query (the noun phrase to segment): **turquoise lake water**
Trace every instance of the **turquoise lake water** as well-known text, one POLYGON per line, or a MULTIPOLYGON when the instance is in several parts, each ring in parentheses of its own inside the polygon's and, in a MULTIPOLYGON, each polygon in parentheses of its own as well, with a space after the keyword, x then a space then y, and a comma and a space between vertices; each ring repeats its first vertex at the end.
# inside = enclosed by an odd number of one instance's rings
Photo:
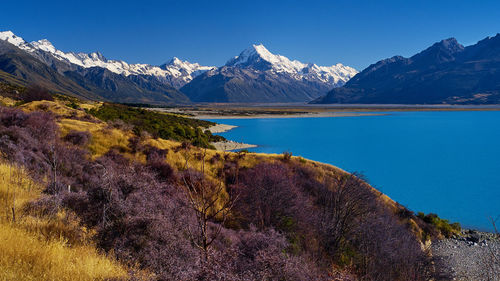
POLYGON ((464 111, 462 112, 397 112, 382 116, 337 117, 323 118, 279 118, 257 119, 219 119, 210 121, 239 126, 233 130, 220 134, 231 140, 259 145, 250 151, 269 153, 279 153, 290 151, 294 155, 335 165, 350 172, 362 172, 372 185, 400 203, 414 211, 433 212, 446 219, 460 222, 462 226, 491 231, 490 217, 500 216, 500 111, 464 111))

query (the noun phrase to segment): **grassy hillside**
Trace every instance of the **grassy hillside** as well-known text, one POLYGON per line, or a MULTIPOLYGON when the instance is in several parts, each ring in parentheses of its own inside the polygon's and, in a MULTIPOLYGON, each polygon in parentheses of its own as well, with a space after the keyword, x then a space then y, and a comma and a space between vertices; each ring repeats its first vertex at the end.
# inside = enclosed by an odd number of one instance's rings
MULTIPOLYGON (((86 104, 58 100, 25 102, 19 109, 0 107, 0 147, 6 167, 15 166, 21 173, 19 178, 25 187, 15 189, 10 184, 2 194, 4 225, 8 226, 0 235, 9 241, 7 261, 15 256, 20 262, 9 270, 6 279, 27 278, 37 279, 41 271, 60 276, 87 276, 91 279, 108 278, 131 278, 123 264, 133 265, 140 278, 155 280, 424 280, 429 277, 428 254, 423 247, 426 238, 440 236, 439 229, 371 187, 360 176, 349 174, 335 167, 286 154, 233 153, 213 150, 201 145, 189 134, 166 135, 170 141, 159 136, 166 126, 185 128, 206 127, 212 123, 110 104, 86 104), (13 246, 23 243, 37 249, 29 252, 43 257, 33 269, 25 267, 32 260, 29 255, 13 246), (14 190, 16 194, 16 224, 12 222, 11 204, 14 190), (61 255, 67 262, 67 266, 57 266, 61 255), (68 266, 76 272, 85 266, 85 273, 71 273, 68 266), (73 259, 75 253, 86 258, 73 259)), ((52 274, 47 279, 65 279, 52 274)))

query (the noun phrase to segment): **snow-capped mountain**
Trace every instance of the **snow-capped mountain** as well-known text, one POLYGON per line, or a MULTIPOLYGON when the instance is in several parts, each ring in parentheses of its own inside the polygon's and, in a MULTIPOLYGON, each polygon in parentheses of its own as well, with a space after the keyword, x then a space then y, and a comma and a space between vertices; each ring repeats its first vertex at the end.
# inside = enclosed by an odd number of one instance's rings
POLYGON ((335 87, 341 86, 346 83, 349 79, 359 72, 351 67, 342 65, 341 63, 331 66, 321 66, 311 63, 305 63, 295 60, 291 60, 284 56, 271 53, 264 45, 260 44, 258 45, 253 45, 246 49, 237 56, 227 62, 225 66, 233 66, 245 68, 252 68, 258 70, 267 71, 271 70, 278 73, 286 73, 298 80, 316 81, 325 83, 335 87))
POLYGON ((273 54, 262 45, 252 45, 237 56, 227 62, 223 67, 203 73, 181 89, 192 101, 202 102, 306 102, 323 95, 333 88, 342 86, 352 77, 358 73, 355 69, 341 64, 330 66, 320 66, 310 63, 305 63, 295 60, 291 60, 284 56, 273 54))
POLYGON ((146 75, 155 77, 162 82, 167 83, 176 88, 179 88, 188 83, 195 77, 203 72, 216 68, 209 66, 202 66, 197 63, 191 63, 187 61, 182 61, 175 57, 168 63, 164 64, 160 67, 147 64, 128 64, 127 62, 119 60, 108 60, 100 52, 84 53, 64 52, 55 48, 51 42, 45 39, 40 40, 29 43, 22 38, 9 31, 0 32, 0 39, 8 42, 24 50, 29 52, 43 60, 46 60, 46 55, 38 53, 41 51, 49 53, 55 58, 60 61, 76 65, 84 68, 99 67, 104 68, 114 73, 127 76, 132 75, 146 75))

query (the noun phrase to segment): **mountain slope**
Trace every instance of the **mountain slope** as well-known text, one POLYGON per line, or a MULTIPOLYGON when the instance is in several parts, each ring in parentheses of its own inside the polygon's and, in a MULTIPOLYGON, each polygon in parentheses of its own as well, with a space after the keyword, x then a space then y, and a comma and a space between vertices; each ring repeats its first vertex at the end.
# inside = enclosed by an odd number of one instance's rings
POLYGON ((334 87, 340 86, 357 73, 355 69, 339 64, 329 67, 320 66, 302 63, 296 60, 292 61, 282 55, 275 55, 270 52, 262 45, 253 45, 218 69, 208 71, 200 75, 180 89, 193 101, 198 102, 300 102, 309 101, 325 93, 334 87))
MULTIPOLYGON (((117 102, 164 104, 169 103, 186 103, 190 100, 182 93, 153 75, 132 74, 126 75, 117 73, 100 66, 94 66, 90 67, 91 63, 87 62, 85 67, 81 66, 74 58, 82 58, 87 54, 64 53, 55 49, 48 41, 44 40, 30 44, 9 32, 1 32, 0 37, 0 52, 1 56, 0 70, 20 78, 26 84, 39 84, 55 92, 91 99, 105 100, 117 102), (67 59, 62 59, 65 55, 67 59)), ((103 57, 97 53, 87 55, 100 61, 103 57)))
POLYGON ((500 103, 500 34, 493 37, 489 37, 473 45, 465 47, 458 43, 456 39, 452 38, 440 41, 427 49, 409 58, 398 56, 383 60, 371 65, 347 82, 343 87, 333 89, 325 96, 313 101, 313 103, 379 103, 408 104, 439 104, 443 103, 458 104, 493 104, 500 103))
POLYGON ((0 70, 9 75, 1 75, 0 79, 12 83, 26 85, 36 83, 56 93, 65 94, 87 99, 98 99, 99 96, 82 87, 77 83, 67 78, 45 64, 25 52, 6 42, 0 40, 0 70))

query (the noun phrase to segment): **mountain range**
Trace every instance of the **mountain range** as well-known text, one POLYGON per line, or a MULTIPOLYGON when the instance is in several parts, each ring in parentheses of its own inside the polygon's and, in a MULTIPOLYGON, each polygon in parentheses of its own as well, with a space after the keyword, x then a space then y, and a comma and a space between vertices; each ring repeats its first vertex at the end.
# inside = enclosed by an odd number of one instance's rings
POLYGON ((0 79, 22 84, 38 83, 54 92, 86 98, 131 103, 146 103, 157 104, 199 102, 306 102, 323 95, 334 87, 341 86, 358 72, 354 69, 340 64, 327 67, 304 63, 271 53, 262 45, 253 45, 229 61, 223 67, 206 66, 181 60, 175 57, 168 62, 158 66, 146 64, 130 64, 124 61, 107 59, 100 52, 86 53, 64 52, 55 48, 51 42, 45 39, 28 43, 22 38, 9 31, 0 32, 0 79))
POLYGON ((311 103, 387 104, 500 104, 500 33, 493 37, 487 37, 476 44, 465 47, 457 42, 455 38, 446 39, 436 43, 423 51, 409 58, 398 56, 383 60, 371 65, 352 78, 342 87, 332 89, 326 96, 316 99, 311 103))

